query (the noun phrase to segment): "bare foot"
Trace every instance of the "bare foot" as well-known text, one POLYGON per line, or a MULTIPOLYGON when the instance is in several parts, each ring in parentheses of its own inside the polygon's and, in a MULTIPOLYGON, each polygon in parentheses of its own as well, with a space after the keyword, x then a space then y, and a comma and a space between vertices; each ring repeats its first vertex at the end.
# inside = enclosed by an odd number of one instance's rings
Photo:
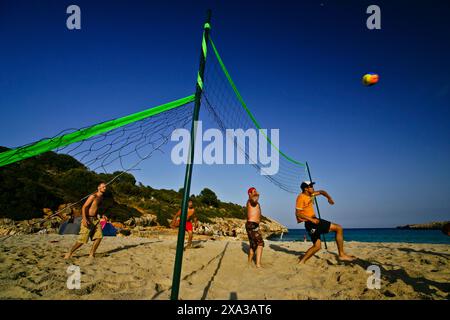
POLYGON ((344 261, 352 261, 356 259, 356 257, 355 256, 343 254, 344 255, 339 256, 339 260, 344 261))
POLYGON ((303 265, 306 264, 306 261, 303 260, 303 257, 299 257, 298 259, 298 263, 299 265, 303 265))
POLYGON ((72 255, 70 252, 68 253, 64 256, 64 260, 65 258, 66 260, 71 258, 72 256, 72 255))
POLYGON ((260 264, 255 266, 257 267, 255 268, 261 269, 262 267, 262 265, 260 264))

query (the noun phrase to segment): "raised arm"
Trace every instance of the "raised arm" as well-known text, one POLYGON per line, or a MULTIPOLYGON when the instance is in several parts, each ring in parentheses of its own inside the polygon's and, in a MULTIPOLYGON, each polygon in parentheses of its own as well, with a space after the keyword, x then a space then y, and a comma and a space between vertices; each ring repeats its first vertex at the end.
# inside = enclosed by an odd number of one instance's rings
POLYGON ((330 203, 328 204, 334 205, 334 201, 331 197, 327 192, 323 190, 319 190, 319 191, 314 192, 314 195, 321 195, 327 198, 328 202, 330 203))

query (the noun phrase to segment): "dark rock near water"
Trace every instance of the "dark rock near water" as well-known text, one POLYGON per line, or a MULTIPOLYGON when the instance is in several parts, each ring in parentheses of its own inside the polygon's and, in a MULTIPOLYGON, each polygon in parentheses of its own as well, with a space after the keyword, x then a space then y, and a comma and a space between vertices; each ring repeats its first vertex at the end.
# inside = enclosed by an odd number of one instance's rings
POLYGON ((450 221, 445 221, 443 222, 434 222, 419 224, 411 224, 403 226, 398 226, 397 229, 416 230, 441 230, 445 227, 443 226, 450 224, 450 221))

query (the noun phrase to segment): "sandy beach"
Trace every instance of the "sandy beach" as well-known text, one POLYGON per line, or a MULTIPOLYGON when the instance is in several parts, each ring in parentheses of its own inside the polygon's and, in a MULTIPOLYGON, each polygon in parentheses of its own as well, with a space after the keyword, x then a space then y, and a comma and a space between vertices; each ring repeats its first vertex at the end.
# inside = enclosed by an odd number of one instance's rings
MULTIPOLYGON (((272 300, 317 299, 427 299, 449 300, 450 295, 450 245, 391 243, 376 243, 346 242, 347 251, 359 258, 353 263, 339 263, 335 244, 331 243, 304 266, 298 266, 297 261, 311 243, 266 241, 262 259, 263 269, 258 269, 247 264, 248 242, 232 238, 213 239, 206 237, 202 238, 196 237, 194 243, 195 247, 185 251, 184 255, 180 299, 186 300, 215 299, 268 299, 272 300), (370 275, 366 269, 371 265, 379 266, 381 273, 381 286, 380 290, 367 288, 367 280, 370 275)), ((104 238, 93 261, 88 258, 90 244, 81 248, 70 261, 63 260, 63 255, 74 242, 77 236, 48 234, 18 235, 0 238, 0 299, 169 299, 176 245, 176 234, 159 235, 149 238, 125 237, 108 237, 104 238), (81 273, 81 289, 67 289, 68 268, 72 265, 79 266, 81 273)))

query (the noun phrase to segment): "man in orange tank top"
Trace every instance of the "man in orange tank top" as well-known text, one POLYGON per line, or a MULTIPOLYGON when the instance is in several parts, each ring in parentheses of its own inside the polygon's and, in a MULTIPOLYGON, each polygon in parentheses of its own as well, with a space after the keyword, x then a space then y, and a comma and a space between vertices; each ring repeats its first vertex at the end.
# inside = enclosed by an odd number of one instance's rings
POLYGON ((335 239, 337 244, 339 255, 339 259, 343 261, 351 261, 355 259, 355 257, 350 255, 345 254, 343 246, 343 230, 341 226, 337 224, 335 224, 323 219, 318 219, 315 215, 313 205, 315 195, 316 196, 321 195, 327 198, 329 203, 333 205, 334 201, 325 190, 315 191, 313 186, 315 182, 306 181, 301 184, 302 193, 298 195, 296 202, 296 213, 297 223, 305 222, 305 228, 311 238, 313 245, 300 260, 299 263, 304 264, 312 256, 321 249, 321 244, 320 235, 332 231, 336 233, 335 239))

